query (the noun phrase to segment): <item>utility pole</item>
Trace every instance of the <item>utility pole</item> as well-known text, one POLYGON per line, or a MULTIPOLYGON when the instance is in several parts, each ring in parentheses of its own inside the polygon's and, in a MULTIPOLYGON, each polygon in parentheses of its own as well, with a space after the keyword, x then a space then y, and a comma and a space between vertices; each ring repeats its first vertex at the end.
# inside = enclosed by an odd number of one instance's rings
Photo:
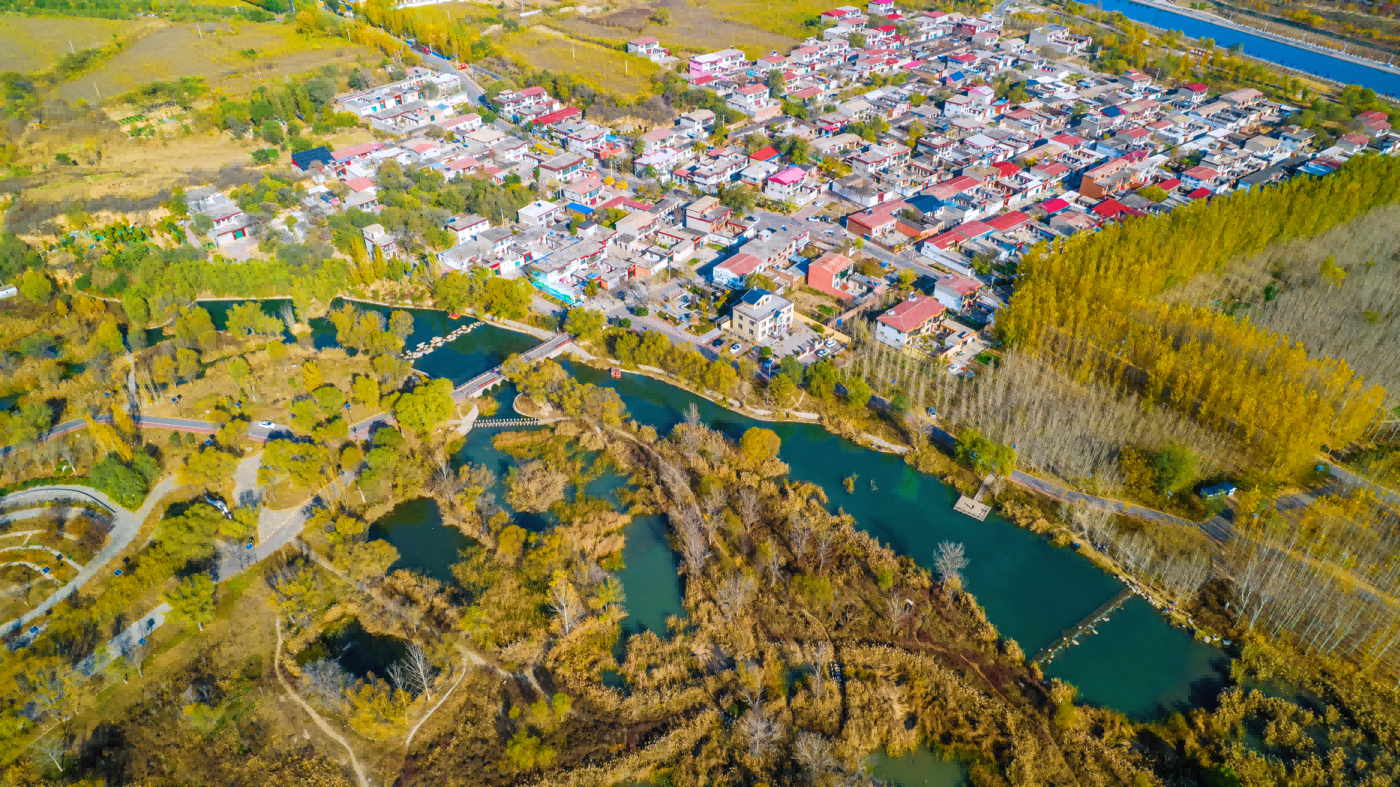
POLYGON ((202 30, 199 24, 196 24, 196 29, 199 35, 201 41, 203 41, 202 30))
POLYGON ((71 53, 75 53, 75 49, 74 48, 71 40, 69 40, 70 50, 71 53))

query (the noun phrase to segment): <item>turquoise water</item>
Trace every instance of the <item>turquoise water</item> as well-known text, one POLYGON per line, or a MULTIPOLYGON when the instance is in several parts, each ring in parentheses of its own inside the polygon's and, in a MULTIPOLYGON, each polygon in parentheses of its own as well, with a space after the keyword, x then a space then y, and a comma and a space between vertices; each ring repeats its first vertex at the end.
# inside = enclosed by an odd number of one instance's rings
POLYGON ((456 528, 444 525, 436 502, 427 498, 419 498, 401 503, 374 523, 368 532, 368 538, 385 540, 399 551, 399 559, 390 567, 390 571, 406 569, 424 574, 449 585, 455 581, 450 567, 457 562, 459 552, 475 542, 456 528))
MULTIPOLYGON (((963 542, 970 561, 964 582, 1002 634, 1016 640, 1027 654, 1034 653, 1117 593, 1122 584, 1068 549, 1061 549, 994 514, 981 523, 951 511, 956 493, 937 479, 910 469, 899 457, 865 449, 811 424, 756 422, 663 382, 631 374, 614 381, 603 371, 566 363, 579 380, 617 389, 633 418, 666 434, 692 402, 709 425, 736 439, 752 425, 773 429, 783 441, 780 457, 789 464, 792 479, 820 484, 830 494, 830 507, 851 513, 861 527, 928 568, 941 540, 963 542), (859 476, 853 493, 846 493, 841 482, 853 473, 859 476)), ((1167 710, 1210 704, 1225 681, 1228 661, 1220 651, 1194 641, 1184 632, 1173 628, 1147 604, 1134 599, 1077 647, 1061 653, 1044 671, 1079 686, 1082 701, 1114 708, 1138 720, 1155 718, 1167 710)), ((626 634, 646 629, 664 634, 666 616, 683 613, 676 557, 667 545, 664 517, 640 517, 628 527, 621 578, 627 598, 626 634)), ((455 560, 460 533, 429 521, 427 527, 407 527, 396 520, 380 523, 387 538, 424 539, 423 552, 415 544, 400 552, 439 554, 441 568, 430 568, 427 557, 413 558, 431 575, 451 577, 446 568, 455 560)), ((488 343, 487 349, 454 346, 433 353, 434 363, 449 368, 458 357, 467 371, 448 370, 457 381, 479 373, 483 357, 499 352, 504 340, 487 331, 509 332, 485 326, 454 344, 488 343)), ((515 460, 491 447, 492 430, 472 430, 456 460, 486 464, 503 479, 515 460)), ((588 485, 588 494, 605 496, 621 479, 604 477, 588 485)), ((539 531, 553 524, 549 514, 531 518, 516 517, 517 523, 539 531)), ((429 520, 429 512, 404 509, 396 517, 429 520)), ((531 337, 515 336, 521 350, 535 343, 531 337)), ((514 391, 497 394, 508 402, 514 391)), ((505 504, 498 482, 497 500, 505 504)))
POLYGON ((966 770, 960 761, 945 759, 938 753, 926 747, 921 747, 912 753, 899 757, 892 757, 883 752, 877 752, 869 758, 869 773, 883 782, 901 787, 963 787, 968 784, 966 770))

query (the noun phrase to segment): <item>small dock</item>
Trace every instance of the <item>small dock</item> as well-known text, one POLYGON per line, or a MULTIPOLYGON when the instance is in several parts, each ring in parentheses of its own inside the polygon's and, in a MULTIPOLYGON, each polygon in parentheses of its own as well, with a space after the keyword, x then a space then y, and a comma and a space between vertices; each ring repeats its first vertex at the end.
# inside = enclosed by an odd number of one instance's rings
POLYGON ((1132 587, 1124 587, 1120 592, 1107 602, 1066 632, 1049 646, 1039 651, 1032 657, 1031 661, 1043 663, 1047 658, 1051 657, 1061 649, 1073 643, 1077 644, 1076 640, 1086 630, 1090 629, 1117 609, 1130 597, 1136 593, 1132 587))
POLYGON ((956 512, 964 514, 980 521, 984 521, 991 509, 990 505, 983 502, 983 499, 997 479, 996 474, 988 474, 983 480, 981 486, 974 497, 961 496, 954 506, 956 512))

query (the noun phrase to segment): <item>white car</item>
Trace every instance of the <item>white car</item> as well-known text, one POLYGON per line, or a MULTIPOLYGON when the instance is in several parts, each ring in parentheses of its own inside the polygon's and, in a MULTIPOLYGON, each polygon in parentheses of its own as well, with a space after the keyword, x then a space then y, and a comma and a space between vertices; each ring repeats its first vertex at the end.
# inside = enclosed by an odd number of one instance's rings
POLYGON ((738 353, 742 348, 739 343, 733 343, 729 349, 731 353, 738 353))
POLYGON ((826 339, 825 346, 829 348, 834 347, 837 343, 835 339, 826 339))
POLYGON ((259 422, 259 426, 266 428, 274 428, 275 424, 273 422, 266 420, 262 420, 264 421, 259 422))

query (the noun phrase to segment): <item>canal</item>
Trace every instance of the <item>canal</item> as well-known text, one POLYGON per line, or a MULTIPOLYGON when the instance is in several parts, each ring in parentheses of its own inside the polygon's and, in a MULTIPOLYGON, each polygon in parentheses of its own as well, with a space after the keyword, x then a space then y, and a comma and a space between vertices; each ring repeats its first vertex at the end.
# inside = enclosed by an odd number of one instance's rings
MULTIPOLYGON (((1168 30, 1177 30, 1193 38, 1211 38, 1220 46, 1227 47, 1238 44, 1246 55, 1345 84, 1355 84, 1392 96, 1400 96, 1400 75, 1373 67, 1331 56, 1324 50, 1297 46, 1152 6, 1126 0, 1099 0, 1094 6, 1108 12, 1118 12, 1135 21, 1168 30)), ((1301 35, 1298 30, 1288 28, 1277 31, 1288 36, 1301 35)))

